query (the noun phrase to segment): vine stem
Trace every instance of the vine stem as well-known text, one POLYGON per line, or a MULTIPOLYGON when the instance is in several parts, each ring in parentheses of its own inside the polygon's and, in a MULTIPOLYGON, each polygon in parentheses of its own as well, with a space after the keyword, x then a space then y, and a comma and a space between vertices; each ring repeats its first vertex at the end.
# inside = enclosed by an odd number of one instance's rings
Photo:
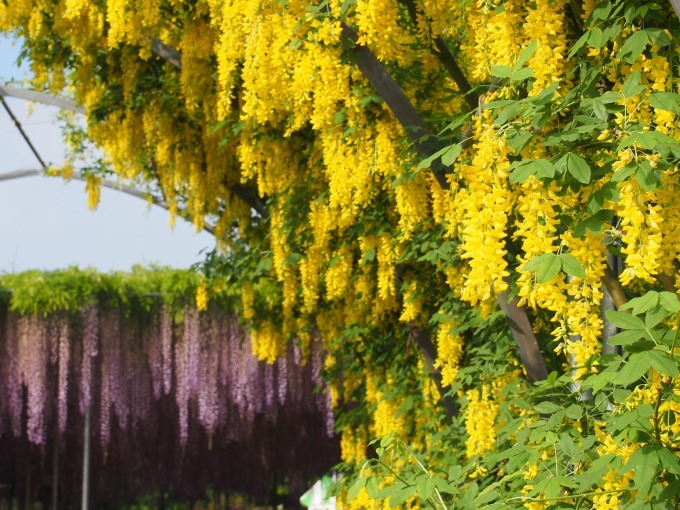
MULTIPOLYGON (((660 386, 655 405, 653 418, 654 422, 654 431, 657 442, 661 443, 661 434, 659 418, 659 412, 662 401, 663 391, 663 387, 660 386)), ((671 357, 675 358, 674 352, 680 332, 680 324, 676 326, 675 333, 670 350, 671 357)), ((674 377, 667 376, 664 383, 670 387, 672 392, 674 377)), ((680 321, 680 312, 675 316, 680 321)))
MULTIPOLYGON (((422 471, 432 480, 432 477, 430 473, 413 452, 409 446, 402 442, 408 452, 414 459, 422 471)), ((441 494, 435 485, 434 489, 440 503, 445 510, 449 510, 445 503, 441 494)))
POLYGON ((519 496, 508 498, 508 501, 516 500, 525 501, 543 502, 550 501, 556 501, 580 498, 599 495, 619 493, 626 492, 630 492, 634 489, 626 488, 622 488, 620 489, 614 489, 606 491, 593 491, 580 494, 575 494, 560 496, 553 498, 535 498, 527 496, 519 496))

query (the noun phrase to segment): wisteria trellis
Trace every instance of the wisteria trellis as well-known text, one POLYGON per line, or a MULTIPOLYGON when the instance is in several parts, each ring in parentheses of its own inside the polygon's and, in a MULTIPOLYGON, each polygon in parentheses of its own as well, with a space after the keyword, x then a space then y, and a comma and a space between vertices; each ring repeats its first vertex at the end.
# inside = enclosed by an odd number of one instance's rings
POLYGON ((27 435, 30 442, 41 446, 52 429, 48 425, 51 419, 57 418, 59 432, 63 434, 68 424, 68 399, 77 399, 81 414, 90 405, 98 418, 100 442, 106 447, 110 437, 110 427, 115 424, 123 429, 143 423, 155 414, 149 411, 162 394, 173 394, 177 406, 181 444, 187 441, 190 415, 194 417, 209 435, 224 427, 233 439, 248 433, 249 425, 259 413, 275 424, 278 410, 283 405, 299 407, 301 411, 318 413, 326 417, 327 434, 333 435, 333 418, 326 391, 314 391, 320 384, 321 351, 316 347, 311 348, 309 367, 295 347, 272 366, 258 361, 252 355, 249 337, 240 326, 236 315, 217 310, 199 313, 193 305, 185 308, 181 324, 174 324, 167 306, 160 307, 142 322, 122 316, 120 309, 88 306, 75 315, 59 314, 47 317, 23 315, 7 311, 0 337, 3 352, 0 358, 0 434, 27 435), (25 406, 26 416, 25 431, 20 425, 25 406), (53 372, 56 376, 55 382, 48 378, 53 372))

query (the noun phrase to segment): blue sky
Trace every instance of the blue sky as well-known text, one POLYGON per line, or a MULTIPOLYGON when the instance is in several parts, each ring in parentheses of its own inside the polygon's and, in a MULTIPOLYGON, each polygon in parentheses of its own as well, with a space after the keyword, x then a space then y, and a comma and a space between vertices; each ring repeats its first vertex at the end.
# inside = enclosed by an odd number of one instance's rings
MULTIPOLYGON (((169 228, 167 212, 155 206, 148 206, 144 201, 112 190, 102 189, 100 205, 96 211, 88 211, 84 183, 73 181, 68 183, 54 178, 31 177, 0 182, 0 271, 14 272, 30 269, 57 269, 73 265, 94 267, 102 271, 127 270, 133 265, 154 263, 176 267, 187 267, 203 258, 199 251, 214 247, 214 237, 204 232, 195 233, 193 226, 178 219, 173 231, 169 228)), ((8 104, 21 123, 43 159, 49 164, 60 165, 65 157, 59 127, 55 121, 57 109, 36 104, 32 114, 28 115, 28 104, 22 100, 6 98, 8 104)), ((0 174, 21 169, 38 168, 38 162, 12 123, 4 108, 0 108, 0 174)), ((0 36, 0 84, 27 78, 27 71, 15 65, 20 45, 0 36)))

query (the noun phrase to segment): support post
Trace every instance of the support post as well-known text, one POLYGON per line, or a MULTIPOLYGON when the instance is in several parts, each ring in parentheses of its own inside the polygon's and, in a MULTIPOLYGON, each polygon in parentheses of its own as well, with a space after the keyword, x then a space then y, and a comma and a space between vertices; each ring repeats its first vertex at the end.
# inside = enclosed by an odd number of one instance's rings
POLYGON ((59 484, 59 441, 58 426, 54 428, 57 430, 54 441, 53 459, 52 482, 52 501, 51 506, 52 510, 58 510, 59 484))
MULTIPOLYGON (((601 311, 603 323, 602 342, 602 354, 621 354, 621 349, 619 346, 609 345, 608 340, 617 333, 617 329, 606 317, 606 311, 611 310, 616 310, 617 308, 614 297, 610 293, 606 284, 603 288, 603 296, 601 304, 601 311)), ((618 278, 621 263, 620 258, 611 253, 607 255, 608 269, 610 269, 614 277, 618 278)))
POLYGON ((89 492, 89 482, 90 460, 90 447, 91 425, 91 406, 87 405, 85 412, 84 434, 83 451, 83 470, 82 485, 81 510, 88 510, 89 492))

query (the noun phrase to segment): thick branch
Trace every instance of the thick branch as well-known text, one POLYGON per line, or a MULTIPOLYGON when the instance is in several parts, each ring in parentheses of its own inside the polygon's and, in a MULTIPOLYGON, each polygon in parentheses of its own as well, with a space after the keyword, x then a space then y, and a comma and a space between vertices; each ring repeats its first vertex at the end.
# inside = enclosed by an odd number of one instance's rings
MULTIPOLYGON (((385 101, 414 142, 416 148, 422 155, 427 156, 431 154, 429 145, 425 145, 421 140, 434 140, 433 136, 416 110, 410 103, 408 99, 380 62, 367 47, 355 44, 359 37, 351 28, 343 23, 343 32, 346 37, 355 43, 353 50, 356 57, 356 62, 359 68, 372 84, 378 93, 385 101), (417 137, 411 133, 419 133, 417 137)), ((525 310, 518 306, 518 299, 508 300, 507 292, 498 296, 498 301, 507 318, 514 339, 517 345, 528 376, 531 381, 541 380, 547 377, 547 369, 544 360, 525 310)), ((442 188, 448 189, 448 183, 445 178, 441 164, 437 166, 433 165, 432 170, 442 188)))
POLYGON ((153 37, 149 37, 152 43, 152 52, 161 58, 174 66, 179 69, 181 69, 181 56, 180 52, 169 46, 165 44, 159 40, 153 37))
POLYGON ((257 195, 250 190, 240 185, 227 185, 230 192, 237 196, 247 204, 263 218, 268 216, 266 205, 257 195))
MULTIPOLYGON (((434 39, 435 49, 431 48, 433 53, 437 58, 457 85, 459 90, 464 94, 469 107, 473 109, 477 107, 479 99, 477 93, 473 91, 471 86, 464 74, 458 65, 453 55, 442 37, 439 35, 434 39)), ((408 11, 414 25, 417 26, 417 14, 415 4, 413 0, 402 0, 408 11)))
MULTIPOLYGON (((252 209, 258 213, 261 217, 266 218, 268 214, 265 203, 254 193, 250 190, 240 185, 225 185, 230 192, 242 200, 252 209)), ((181 56, 180 52, 163 43, 154 37, 150 37, 152 44, 152 52, 164 60, 181 70, 181 56)))
POLYGON ((519 350, 520 357, 526 370, 527 375, 530 381, 533 382, 546 379, 548 374, 546 365, 525 310, 518 305, 519 299, 516 297, 510 299, 508 291, 505 291, 498 296, 498 301, 506 317, 512 333, 519 350))
POLYGON ((625 294, 625 292, 617 277, 608 264, 605 267, 604 275, 602 277, 602 281, 610 295, 617 309, 624 305, 628 300, 625 294))
MULTIPOLYGON (((437 150, 436 139, 418 113, 399 86, 387 71, 383 65, 366 46, 356 44, 358 40, 356 32, 343 22, 343 35, 355 45, 350 48, 354 55, 356 64, 388 106, 404 129, 420 154, 426 157, 431 155, 437 150)), ((440 160, 432 162, 431 170, 441 187, 445 189, 450 188, 445 176, 445 170, 440 160)))
POLYGON ((434 381, 440 395, 443 407, 449 422, 458 414, 458 409, 453 402, 451 398, 447 393, 442 384, 442 377, 440 372, 434 365, 437 356, 436 349, 427 330, 419 328, 413 324, 409 324, 409 329, 411 337, 416 341, 424 357, 427 368, 430 375, 434 381))
POLYGON ((660 275, 660 279, 665 290, 669 292, 676 293, 677 293, 677 291, 674 283, 670 276, 664 273, 660 275))

